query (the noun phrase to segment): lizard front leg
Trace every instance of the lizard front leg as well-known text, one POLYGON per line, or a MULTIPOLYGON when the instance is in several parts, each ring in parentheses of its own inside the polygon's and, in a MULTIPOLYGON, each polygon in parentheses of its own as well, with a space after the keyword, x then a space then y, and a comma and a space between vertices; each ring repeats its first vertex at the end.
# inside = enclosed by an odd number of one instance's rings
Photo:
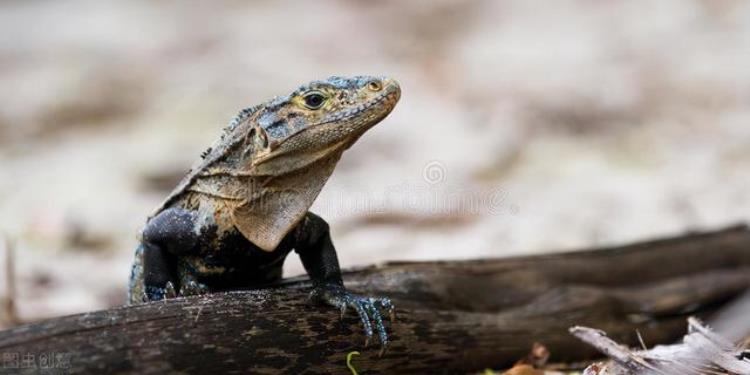
POLYGON ((316 300, 341 309, 342 317, 348 307, 352 308, 357 312, 364 327, 366 338, 365 347, 373 335, 373 325, 379 336, 381 344, 381 355, 388 344, 388 337, 380 310, 387 311, 393 322, 394 308, 389 298, 370 297, 358 295, 348 292, 344 287, 335 249, 331 239, 328 225, 321 217, 308 212, 297 230, 297 240, 295 247, 307 272, 313 283, 313 289, 311 296, 316 300))
POLYGON ((180 287, 177 269, 177 253, 189 251, 194 248, 198 240, 198 232, 194 229, 197 216, 196 212, 177 208, 171 208, 163 211, 149 221, 143 231, 142 239, 143 251, 143 270, 145 301, 154 301, 174 297, 179 293, 180 287))

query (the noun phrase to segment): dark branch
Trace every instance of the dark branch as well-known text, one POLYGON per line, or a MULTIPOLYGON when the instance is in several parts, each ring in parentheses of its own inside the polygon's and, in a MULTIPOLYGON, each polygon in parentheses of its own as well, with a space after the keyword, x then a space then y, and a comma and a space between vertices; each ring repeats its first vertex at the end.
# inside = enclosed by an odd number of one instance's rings
POLYGON ((364 339, 353 312, 340 322, 335 310, 307 303, 308 282, 304 280, 290 280, 280 286, 252 291, 241 291, 132 306, 55 319, 0 332, 0 353, 66 353, 73 373, 133 371, 138 373, 168 371, 282 373, 346 373, 346 354, 355 349, 363 353, 352 361, 360 373, 466 372, 506 366, 525 355, 536 340, 550 349, 553 361, 569 361, 595 357, 596 351, 568 334, 568 328, 579 324, 604 329, 614 341, 635 346, 637 328, 649 345, 672 342, 684 333, 687 314, 710 315, 750 286, 750 231, 743 226, 712 233, 696 234, 611 249, 503 259, 445 262, 395 263, 345 273, 346 286, 357 292, 390 296, 397 306, 397 322, 391 326, 393 342, 385 356, 378 358, 378 345, 362 350, 364 339))

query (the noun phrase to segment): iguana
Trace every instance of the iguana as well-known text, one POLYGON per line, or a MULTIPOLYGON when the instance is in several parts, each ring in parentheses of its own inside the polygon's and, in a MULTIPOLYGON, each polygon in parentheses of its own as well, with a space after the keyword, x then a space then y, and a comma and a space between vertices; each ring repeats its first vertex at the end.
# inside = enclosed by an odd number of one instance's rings
POLYGON ((365 132, 387 116, 400 98, 400 87, 395 80, 383 77, 357 76, 352 78, 333 77, 303 85, 289 95, 277 97, 265 103, 242 110, 224 130, 222 136, 209 149, 149 218, 141 233, 131 272, 128 301, 132 304, 180 296, 259 286, 281 280, 284 258, 293 250, 297 252, 313 284, 312 297, 316 300, 341 309, 342 315, 349 306, 358 313, 368 342, 376 329, 383 348, 389 343, 381 311, 394 315, 390 299, 355 295, 345 289, 328 225, 322 218, 308 211, 342 155, 365 132))

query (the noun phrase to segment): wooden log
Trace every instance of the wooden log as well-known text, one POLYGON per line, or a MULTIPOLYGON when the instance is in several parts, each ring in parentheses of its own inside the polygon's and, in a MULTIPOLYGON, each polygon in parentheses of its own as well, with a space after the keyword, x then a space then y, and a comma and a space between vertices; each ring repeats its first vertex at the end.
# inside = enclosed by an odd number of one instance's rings
POLYGON ((397 307, 397 320, 389 327, 393 341, 386 354, 378 358, 379 346, 363 349, 364 338, 353 311, 340 322, 337 310, 307 302, 309 283, 299 278, 268 288, 177 299, 53 319, 0 332, 0 353, 33 354, 38 362, 43 353, 57 360, 51 364, 72 373, 123 372, 152 373, 172 372, 301 373, 347 373, 346 355, 354 349, 362 353, 351 361, 359 373, 454 373, 506 367, 526 354, 534 342, 541 342, 551 351, 553 361, 573 361, 595 357, 596 351, 568 334, 568 328, 577 324, 602 328, 615 341, 634 346, 637 329, 649 345, 671 342, 683 335, 688 314, 711 315, 750 286, 750 230, 743 226, 718 231, 607 249, 501 259, 440 262, 402 262, 345 272, 345 283, 356 292, 390 296, 397 307))

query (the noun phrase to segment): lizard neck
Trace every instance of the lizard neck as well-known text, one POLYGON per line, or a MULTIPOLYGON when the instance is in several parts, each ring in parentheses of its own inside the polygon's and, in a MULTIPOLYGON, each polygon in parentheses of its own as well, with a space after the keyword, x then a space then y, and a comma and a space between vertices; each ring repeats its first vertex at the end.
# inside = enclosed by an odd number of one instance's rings
POLYGON ((342 153, 337 153, 318 160, 314 163, 288 173, 270 176, 260 184, 257 191, 252 191, 249 197, 238 205, 232 211, 232 222, 246 238, 265 251, 273 251, 284 237, 295 227, 308 211, 331 175, 342 153))

